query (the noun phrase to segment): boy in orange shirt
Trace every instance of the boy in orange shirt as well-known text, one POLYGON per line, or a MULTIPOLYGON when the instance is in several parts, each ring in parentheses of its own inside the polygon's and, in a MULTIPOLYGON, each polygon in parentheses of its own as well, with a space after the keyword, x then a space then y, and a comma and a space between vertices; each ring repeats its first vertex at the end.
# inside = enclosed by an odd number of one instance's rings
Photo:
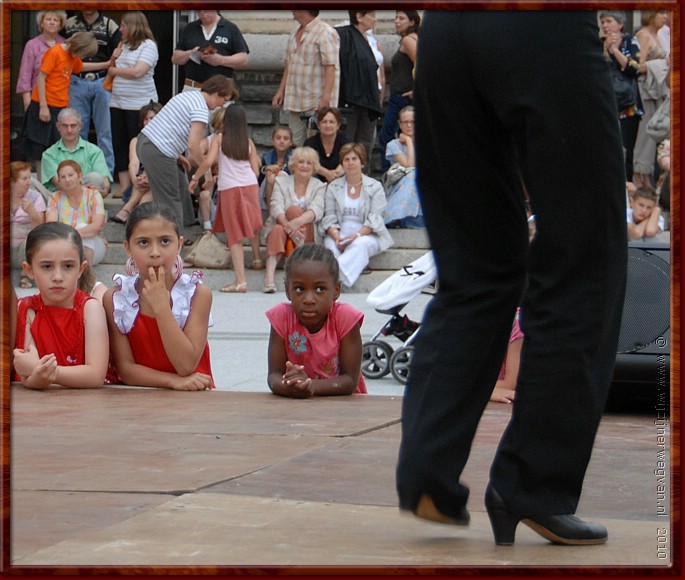
POLYGON ((91 32, 81 32, 74 35, 63 44, 58 44, 48 49, 43 57, 39 74, 31 96, 31 102, 26 112, 24 123, 23 133, 27 141, 27 157, 35 162, 38 175, 40 175, 40 161, 43 151, 56 142, 60 137, 57 128, 57 116, 60 110, 69 105, 69 89, 72 73, 76 73, 107 68, 108 63, 83 63, 81 59, 93 56, 97 51, 97 41, 91 32))

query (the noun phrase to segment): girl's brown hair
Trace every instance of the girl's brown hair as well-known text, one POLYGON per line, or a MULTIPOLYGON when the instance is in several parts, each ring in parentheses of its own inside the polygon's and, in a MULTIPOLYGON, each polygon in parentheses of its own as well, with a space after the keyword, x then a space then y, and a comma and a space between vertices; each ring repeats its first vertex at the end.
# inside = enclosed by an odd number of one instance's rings
POLYGON ((79 261, 82 262, 86 259, 81 237, 79 233, 70 225, 59 222, 46 222, 38 225, 30 230, 26 240, 25 261, 30 264, 36 251, 45 243, 56 240, 65 240, 71 242, 77 248, 79 256, 79 261))
POLYGON ((155 41, 154 35, 151 30, 147 19, 143 12, 139 11, 133 11, 125 13, 121 20, 121 24, 126 24, 128 30, 126 42, 127 46, 132 50, 137 49, 145 40, 149 39, 155 41))
POLYGON ((149 103, 141 107, 139 121, 140 119, 140 127, 142 128, 145 119, 150 111, 153 111, 156 115, 162 108, 161 103, 157 102, 151 100, 149 103))
POLYGON ((214 132, 218 132, 223 131, 224 122, 224 118, 226 109, 224 108, 218 108, 213 114, 210 122, 210 126, 214 132))
POLYGON ((95 56, 98 50, 98 44, 92 32, 83 31, 74 33, 65 43, 65 47, 70 54, 82 58, 87 58, 95 56))
POLYGON ((228 157, 235 160, 248 160, 250 155, 249 148, 249 142, 248 127, 245 109, 240 105, 234 104, 226 108, 224 115, 223 132, 221 148, 222 152, 228 157))

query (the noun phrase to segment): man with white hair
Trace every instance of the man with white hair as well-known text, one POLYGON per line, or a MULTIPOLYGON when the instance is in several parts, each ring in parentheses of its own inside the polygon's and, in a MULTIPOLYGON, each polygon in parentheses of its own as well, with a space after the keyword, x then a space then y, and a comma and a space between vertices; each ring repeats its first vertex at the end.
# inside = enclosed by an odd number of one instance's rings
POLYGON ((104 198, 110 191, 112 176, 102 150, 96 145, 81 137, 82 121, 80 113, 74 108, 66 108, 61 110, 58 116, 57 127, 61 138, 43 153, 41 163, 41 181, 44 186, 51 191, 56 191, 58 187, 57 168, 60 162, 66 159, 74 160, 81 166, 84 178, 93 189, 98 189, 104 198))

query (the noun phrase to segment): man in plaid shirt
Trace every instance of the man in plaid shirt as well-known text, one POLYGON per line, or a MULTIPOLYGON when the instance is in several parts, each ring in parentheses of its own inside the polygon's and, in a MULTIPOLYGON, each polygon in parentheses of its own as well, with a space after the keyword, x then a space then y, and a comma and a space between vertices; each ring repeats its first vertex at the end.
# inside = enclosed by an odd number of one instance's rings
POLYGON ((307 120, 300 117, 304 114, 314 115, 316 111, 324 107, 337 105, 338 100, 339 80, 340 76, 339 63, 339 36, 333 27, 320 20, 318 10, 292 10, 293 17, 301 25, 290 35, 286 52, 284 72, 278 89, 272 101, 274 107, 283 109, 289 112, 289 126, 293 133, 293 142, 295 146, 301 146, 306 138, 307 120))

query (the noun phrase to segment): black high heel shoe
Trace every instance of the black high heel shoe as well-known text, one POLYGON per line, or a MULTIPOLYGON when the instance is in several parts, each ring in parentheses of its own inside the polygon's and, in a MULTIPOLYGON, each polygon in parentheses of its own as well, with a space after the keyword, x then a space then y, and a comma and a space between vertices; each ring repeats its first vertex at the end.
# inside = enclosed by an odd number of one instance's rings
POLYGON ((506 505, 496 490, 489 484, 485 493, 485 505, 491 523, 496 545, 514 545, 516 527, 520 521, 543 537, 556 544, 573 545, 593 545, 605 543, 608 537, 607 530, 601 524, 587 523, 573 515, 551 515, 532 518, 522 517, 513 514, 506 505))
POLYGON ((465 507, 461 507, 458 514, 454 516, 445 514, 438 510, 430 496, 422 494, 417 504, 413 509, 408 507, 400 506, 400 510, 411 511, 417 517, 434 522, 452 525, 467 526, 470 521, 470 515, 468 511, 465 507))

